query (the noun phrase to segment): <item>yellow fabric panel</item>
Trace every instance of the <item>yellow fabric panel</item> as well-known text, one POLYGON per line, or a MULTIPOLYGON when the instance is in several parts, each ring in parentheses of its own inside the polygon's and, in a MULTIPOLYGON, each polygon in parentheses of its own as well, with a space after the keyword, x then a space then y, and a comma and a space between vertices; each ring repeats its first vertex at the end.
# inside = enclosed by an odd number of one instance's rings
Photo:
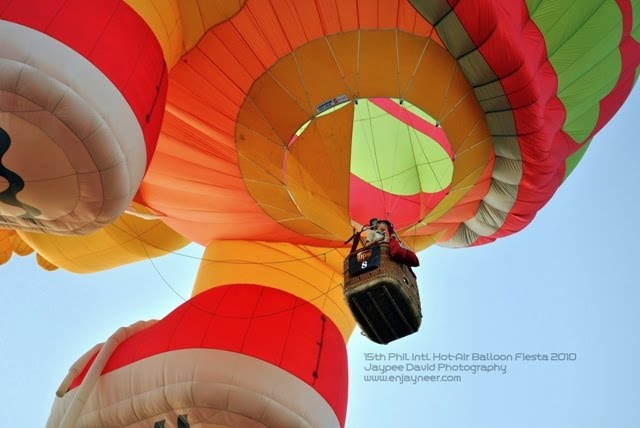
MULTIPOLYGON (((255 166, 264 171, 261 175, 269 181, 274 183, 278 182, 282 183, 283 178, 283 160, 285 153, 285 146, 277 143, 260 134, 254 133, 250 130, 246 130, 239 127, 238 142, 239 161, 241 164, 248 163, 255 166)), ((254 177, 244 175, 245 182, 254 180, 254 177)))
MULTIPOLYGON (((434 48, 428 49, 433 45, 437 45, 437 42, 431 38, 422 39, 403 32, 398 32, 396 35, 398 43, 398 50, 397 54, 400 65, 399 73, 399 77, 401 92, 404 95, 407 90, 413 85, 414 75, 416 69, 415 65, 421 63, 425 58, 425 53, 428 60, 427 64, 432 65, 433 59, 429 57, 437 50, 434 48)), ((447 60, 448 63, 452 60, 447 60)))
MULTIPOLYGON (((472 217, 478 209, 480 201, 487 193, 490 187, 492 171, 495 160, 495 153, 491 151, 489 158, 480 168, 482 170, 475 169, 471 170, 470 166, 465 167, 461 162, 460 167, 460 172, 456 177, 456 172, 454 169, 454 178, 457 184, 451 188, 450 192, 451 200, 443 201, 424 219, 424 223, 439 222, 445 223, 445 227, 450 228, 450 223, 461 223, 472 217), (472 171, 467 178, 461 173, 465 171, 472 171)), ((473 153, 481 152, 480 158, 487 149, 484 144, 476 143, 472 148, 465 152, 466 157, 462 160, 468 164, 474 161, 473 153)))
POLYGON ((22 238, 18 231, 13 238, 13 252, 21 256, 26 256, 32 254, 35 249, 22 239, 22 238))
POLYGON ((430 223, 439 219, 442 215, 446 213, 460 201, 465 195, 479 180, 482 174, 482 169, 478 169, 465 174, 459 174, 462 176, 451 189, 449 193, 438 206, 435 207, 425 218, 422 222, 430 223))
POLYGON ((178 2, 181 0, 124 0, 130 7, 135 10, 138 15, 142 17, 153 32, 162 48, 165 60, 169 68, 177 63, 184 51, 183 46, 183 29, 178 2))
POLYGON ((305 237, 303 242, 308 242, 312 239, 325 239, 328 235, 326 229, 311 222, 307 219, 301 216, 298 218, 293 218, 282 221, 279 223, 301 234, 305 237))
POLYGON ((4 264, 11 258, 13 251, 14 237, 16 232, 12 230, 0 230, 0 265, 4 264))
POLYGON ((347 208, 349 203, 349 185, 351 141, 354 110, 354 103, 350 103, 328 116, 322 116, 314 119, 291 147, 287 159, 287 181, 295 180, 304 185, 307 190, 321 198, 330 200, 342 207, 347 208))
MULTIPOLYGON (((263 210, 278 222, 305 236, 331 240, 341 240, 343 236, 349 236, 351 229, 349 215, 349 192, 351 134, 353 122, 353 103, 329 115, 315 118, 288 150, 282 145, 243 126, 238 127, 239 164, 248 189, 263 210), (286 164, 286 169, 283 177, 283 168, 286 164)), ((260 120, 249 112, 258 112, 250 105, 242 111, 255 119, 248 118, 247 122, 259 124, 260 120)))
MULTIPOLYGON (((242 107, 238 115, 236 130, 236 135, 235 139, 238 146, 248 144, 247 140, 253 139, 253 134, 259 135, 272 143, 277 143, 284 151, 284 147, 288 145, 289 139, 293 134, 288 136, 288 138, 283 140, 275 131, 271 125, 261 113, 257 106, 252 102, 245 102, 242 107)), ((239 152, 243 150, 238 149, 239 152)))
POLYGON ((416 252, 422 251, 438 242, 442 236, 444 236, 446 231, 443 230, 438 232, 431 235, 420 236, 401 233, 401 237, 404 243, 412 248, 416 252))
MULTIPOLYGON (((436 225, 448 228, 455 224, 456 228, 459 223, 462 223, 472 217, 477 211, 479 202, 475 201, 464 203, 464 197, 452 208, 443 215, 437 218, 437 221, 430 223, 426 225, 418 224, 418 233, 420 235, 433 233, 434 227, 437 229, 436 225)), ((428 217, 423 221, 428 222, 428 217)))
MULTIPOLYGON (((454 58, 443 48, 433 41, 430 41, 425 45, 422 59, 417 66, 413 77, 405 93, 406 99, 433 117, 437 119, 441 117, 443 99, 449 96, 449 92, 453 90, 449 84, 452 74, 458 67, 454 58)), ((464 86, 469 87, 468 83, 465 82, 464 86)), ((454 142, 450 141, 453 147, 454 142)))
MULTIPOLYGON (((492 154, 490 160, 486 163, 483 171, 480 177, 475 183, 453 207, 445 212, 434 222, 429 222, 430 217, 425 218, 422 222, 418 224, 412 233, 422 236, 432 235, 440 231, 444 231, 443 235, 437 237, 438 242, 445 242, 453 236, 461 223, 474 216, 478 209, 481 200, 487 193, 491 183, 493 167, 495 160, 495 154, 492 154)), ((434 218, 439 214, 433 213, 434 218)), ((441 211, 447 207, 440 207, 441 211)), ((475 133, 476 127, 471 135, 475 133)))
POLYGON ((406 99, 441 122, 454 153, 454 171, 449 194, 425 217, 423 223, 432 223, 451 209, 469 192, 483 183, 481 179, 488 164, 493 163, 494 155, 491 135, 482 109, 453 57, 438 44, 431 42, 426 45, 421 62, 406 94, 406 99), (428 72, 421 68, 428 67, 428 72))
MULTIPOLYGON (((190 242, 158 220, 145 220, 131 214, 124 214, 113 223, 93 233, 82 236, 63 236, 25 232, 19 232, 22 239, 37 251, 41 257, 50 264, 75 273, 89 273, 109 269, 153 257, 161 256, 184 247, 190 242)), ((43 266, 46 270, 49 265, 39 262, 43 266)), ((144 211, 139 205, 137 211, 144 211)))
POLYGON ((178 0, 178 4, 184 33, 184 48, 183 52, 187 52, 192 49, 208 30, 215 25, 232 17, 241 9, 246 0, 178 0))
MULTIPOLYGON (((333 55, 325 39, 319 39, 302 46, 294 52, 297 67, 304 83, 304 87, 307 98, 300 101, 310 104, 313 116, 316 114, 316 107, 324 102, 342 94, 352 97, 356 95, 346 84, 340 72, 340 68, 333 55)), ((339 36, 335 41, 339 44, 344 43, 339 36)))
POLYGON ((355 31, 335 34, 326 38, 329 44, 332 53, 340 67, 340 70, 344 85, 350 88, 347 95, 354 93, 358 87, 358 46, 359 32, 355 31))
POLYGON ((305 110, 307 114, 307 119, 315 114, 315 107, 307 96, 308 86, 307 82, 303 81, 303 77, 298 66, 298 58, 293 55, 286 55, 273 65, 269 72, 273 79, 286 85, 287 96, 296 101, 301 109, 305 110))
POLYGON ((359 97, 364 98, 386 96, 390 96, 387 94, 398 94, 398 99, 401 86, 399 85, 397 49, 397 42, 394 31, 364 31, 360 33, 359 45, 358 84, 359 97), (388 55, 380 55, 380 52, 388 52, 388 55))
POLYGON ((272 218, 291 218, 291 216, 299 217, 299 212, 283 184, 283 178, 282 166, 285 153, 285 146, 269 139, 265 136, 239 125, 237 138, 239 155, 238 157, 239 165, 243 172, 243 179, 249 193, 253 195, 260 207, 272 218))
POLYGON ((179 61, 182 55, 191 50, 210 28, 234 16, 244 5, 245 0, 125 0, 125 2, 141 16, 150 27, 162 47, 165 59, 170 70, 179 61))
POLYGON ((307 220, 330 233, 321 238, 338 241, 350 234, 351 228, 349 209, 349 194, 351 143, 354 109, 353 102, 334 112, 329 116, 322 116, 313 120, 292 146, 286 164, 287 185, 296 204, 307 220))
POLYGON ((260 206, 271 218, 278 219, 284 219, 299 218, 301 215, 292 199, 290 194, 280 179, 271 175, 262 166, 247 158, 241 156, 240 164, 245 174, 247 187, 252 194, 261 195, 261 201, 258 202, 260 206))
MULTIPOLYGON (((300 103, 290 97, 287 93, 284 86, 273 78, 270 74, 265 74, 262 78, 258 79, 247 96, 247 100, 245 104, 249 103, 253 105, 269 124, 280 138, 286 145, 299 127, 309 120, 310 114, 302 108, 300 103)), ((306 86, 310 91, 312 86, 306 86)))
POLYGON ((283 290, 307 301, 317 307, 335 323, 347 341, 354 328, 355 322, 344 300, 342 291, 343 273, 343 261, 348 253, 348 249, 314 247, 281 243, 250 241, 214 241, 207 246, 197 276, 192 294, 196 295, 206 290, 219 286, 230 284, 256 284, 283 290))
POLYGON ((53 271, 59 269, 59 267, 50 262, 40 255, 41 254, 36 254, 36 260, 38 265, 43 269, 47 271, 53 271))

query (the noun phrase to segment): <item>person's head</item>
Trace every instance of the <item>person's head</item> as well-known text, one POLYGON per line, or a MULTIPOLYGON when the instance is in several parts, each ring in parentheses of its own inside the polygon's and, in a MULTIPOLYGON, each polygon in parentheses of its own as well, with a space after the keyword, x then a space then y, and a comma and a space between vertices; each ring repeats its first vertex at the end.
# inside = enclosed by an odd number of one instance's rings
POLYGON ((392 224, 387 220, 379 220, 377 223, 376 227, 377 231, 381 232, 382 233, 388 232, 389 235, 393 234, 394 232, 392 224))

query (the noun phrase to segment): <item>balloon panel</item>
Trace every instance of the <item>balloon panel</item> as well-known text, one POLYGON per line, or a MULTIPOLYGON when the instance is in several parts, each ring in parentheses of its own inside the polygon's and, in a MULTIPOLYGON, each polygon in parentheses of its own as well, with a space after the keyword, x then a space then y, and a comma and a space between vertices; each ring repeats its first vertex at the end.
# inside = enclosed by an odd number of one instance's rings
POLYGON ((315 247, 285 243, 277 243, 254 241, 214 241, 206 247, 193 289, 193 295, 197 295, 210 289, 236 282, 261 285, 282 290, 295 296, 316 307, 334 323, 346 341, 353 331, 355 323, 343 297, 342 284, 343 262, 348 252, 347 248, 315 247))
POLYGON ((337 329, 316 307, 283 291, 252 285, 236 284, 209 290, 189 300, 158 322, 141 327, 137 332, 132 328, 119 330, 101 349, 107 349, 113 342, 117 345, 105 361, 98 351, 80 368, 81 372, 71 383, 64 397, 56 399, 47 426, 57 426, 67 412, 72 412, 74 399, 86 402, 77 414, 77 426, 145 426, 173 413, 174 409, 182 409, 192 423, 212 423, 231 418, 241 426, 255 419, 269 426, 343 426, 346 412, 347 363, 345 342, 337 329), (99 378, 93 380, 91 368, 102 360, 105 364, 98 372, 99 378), (100 381, 100 388, 90 386, 93 381, 100 381))
POLYGON ((122 2, 101 2, 94 7, 88 2, 9 2, 0 9, 0 38, 13 41, 0 47, 0 65, 3 71, 0 81, 0 174, 8 186, 0 195, 0 226, 8 228, 69 235, 89 233, 114 221, 127 207, 137 191, 154 150, 163 115, 167 81, 167 71, 158 45, 142 19, 122 2))
MULTIPOLYGON (((450 172, 452 192, 431 199, 419 194, 410 204, 415 207, 409 219, 400 218, 400 224, 410 225, 439 203, 449 207, 474 188, 491 158, 491 143, 481 109, 468 94, 471 89, 455 66, 455 62, 435 40, 388 31, 364 31, 335 34, 329 39, 308 42, 291 54, 281 58, 266 72, 260 70, 262 58, 245 46, 243 51, 233 44, 236 36, 222 23, 201 41, 200 48, 185 57, 188 67, 179 64, 170 72, 180 90, 170 97, 167 118, 158 153, 141 189, 145 203, 166 215, 168 224, 198 242, 205 243, 217 239, 264 239, 316 245, 336 245, 348 236, 352 218, 346 193, 355 194, 350 188, 349 161, 354 117, 341 109, 327 115, 318 115, 318 108, 335 98, 368 103, 366 94, 402 97, 417 112, 432 111, 430 118, 440 114, 446 123, 456 123, 448 142, 452 153, 459 152, 456 162, 459 167, 450 172), (406 73, 404 83, 380 79, 381 74, 395 74, 399 60, 403 70, 415 70, 415 74, 406 73), (392 45, 395 58, 377 53, 379 44, 392 45), (249 219, 263 226, 259 235, 251 235, 249 219), (226 215, 215 207, 219 201, 225 201, 233 215, 226 215), (181 181, 190 192, 176 193, 181 181), (218 67, 212 67, 210 58, 221 58, 218 67), (223 65, 235 73, 220 75, 223 65), (306 123, 313 124, 313 131, 308 127, 302 132, 298 131, 306 123), (254 84, 250 84, 251 74, 259 74, 254 84), (171 162, 182 167, 169 172, 171 162), (239 158, 232 157, 234 145, 238 150, 239 158), (189 105, 199 105, 197 110, 189 109, 189 105), (237 123, 227 119, 237 115, 237 123), (238 90, 247 91, 244 99, 238 90), (236 181, 239 174, 245 185, 236 181), (205 80, 202 73, 212 74, 205 80), (298 134, 296 143, 290 142, 298 134)), ((383 205, 376 212, 387 211, 383 205)), ((449 181, 446 170, 443 182, 449 181)))
POLYGON ((135 210, 124 214, 112 223, 99 230, 83 236, 64 236, 20 231, 19 235, 31 251, 35 250, 38 255, 38 264, 49 271, 59 267, 74 273, 90 273, 117 267, 123 265, 162 256, 180 249, 187 245, 189 241, 171 229, 158 219, 151 220, 138 217, 144 214, 146 210, 134 203, 135 210))
POLYGON ((493 176, 491 186, 474 216, 464 221, 447 241, 446 245, 463 246, 484 244, 518 231, 531 222, 537 212, 550 199, 579 157, 570 157, 581 148, 582 143, 600 129, 620 106, 630 91, 632 77, 640 62, 640 45, 631 37, 633 5, 610 1, 593 1, 572 13, 572 2, 528 1, 524 6, 519 2, 498 3, 489 1, 452 3, 440 0, 433 2, 413 0, 413 4, 429 22, 437 22, 436 28, 448 50, 461 58, 459 62, 466 79, 470 82, 487 117, 497 156, 496 165, 515 167, 512 174, 504 175, 506 168, 493 176), (524 17, 515 25, 512 16, 524 17))

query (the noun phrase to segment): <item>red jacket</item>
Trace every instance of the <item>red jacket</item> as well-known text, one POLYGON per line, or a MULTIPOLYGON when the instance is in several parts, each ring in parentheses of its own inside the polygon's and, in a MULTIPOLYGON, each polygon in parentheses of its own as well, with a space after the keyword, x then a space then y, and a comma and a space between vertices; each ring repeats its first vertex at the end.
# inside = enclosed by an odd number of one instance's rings
POLYGON ((414 252, 408 249, 401 246, 397 239, 391 238, 389 242, 389 247, 390 255, 391 259, 397 262, 407 265, 411 267, 415 267, 419 266, 419 260, 414 252))

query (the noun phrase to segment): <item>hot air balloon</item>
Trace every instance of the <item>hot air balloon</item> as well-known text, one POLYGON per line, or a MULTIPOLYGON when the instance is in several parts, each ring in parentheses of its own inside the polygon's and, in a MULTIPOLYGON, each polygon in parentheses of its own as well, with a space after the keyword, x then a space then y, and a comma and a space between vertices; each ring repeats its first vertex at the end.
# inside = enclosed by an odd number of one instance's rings
POLYGON ((188 0, 0 1, 0 39, 13 42, 1 45, 0 112, 0 226, 0 260, 7 260, 21 244, 36 251, 42 266, 87 273, 170 252, 192 241, 206 247, 191 299, 162 320, 125 327, 78 360, 60 386, 48 426, 344 426, 347 398, 346 342, 356 323, 342 295, 344 240, 373 217, 391 219, 401 239, 417 252, 433 245, 464 247, 486 244, 524 229, 575 167, 594 136, 622 105, 637 78, 640 53, 636 5, 623 1, 527 1, 382 0, 371 4, 354 0, 253 0, 196 2, 188 0))

